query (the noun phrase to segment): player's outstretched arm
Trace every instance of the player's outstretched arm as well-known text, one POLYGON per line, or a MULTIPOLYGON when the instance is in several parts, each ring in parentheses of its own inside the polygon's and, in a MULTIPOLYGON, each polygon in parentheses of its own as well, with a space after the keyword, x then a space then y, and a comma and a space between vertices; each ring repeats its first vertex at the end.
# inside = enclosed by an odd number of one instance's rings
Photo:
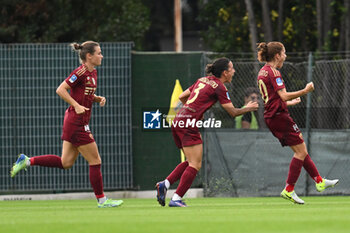
POLYGON ((222 104, 222 107, 233 117, 235 117, 244 114, 248 112, 255 111, 258 109, 258 104, 259 103, 250 101, 246 106, 245 108, 235 108, 232 103, 230 103, 222 104))
POLYGON ((280 96, 283 101, 289 101, 295 99, 304 95, 314 90, 314 86, 313 82, 311 82, 307 84, 304 89, 298 91, 292 92, 287 92, 285 88, 282 89, 278 91, 279 96, 280 96))

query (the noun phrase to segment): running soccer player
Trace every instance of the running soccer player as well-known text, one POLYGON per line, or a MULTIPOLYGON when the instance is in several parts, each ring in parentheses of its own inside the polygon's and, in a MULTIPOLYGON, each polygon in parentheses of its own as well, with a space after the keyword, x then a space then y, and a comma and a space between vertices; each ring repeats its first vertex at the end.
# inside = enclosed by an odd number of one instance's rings
POLYGON ((314 90, 314 84, 311 82, 306 85, 304 89, 293 92, 287 92, 281 73, 277 69, 281 68, 287 56, 284 45, 279 42, 271 42, 267 43, 263 42, 258 44, 258 61, 267 63, 259 70, 257 81, 265 106, 264 117, 266 124, 272 133, 280 142, 282 146, 288 146, 293 150, 294 155, 290 163, 288 176, 286 181, 286 185, 280 196, 297 204, 304 204, 304 201, 298 197, 294 190, 295 185, 301 172, 302 166, 315 182, 317 191, 321 192, 330 187, 334 187, 338 183, 339 179, 329 180, 321 177, 314 163, 309 155, 300 130, 297 125, 290 116, 288 111, 287 106, 295 105, 301 102, 300 97, 314 90))
POLYGON ((68 169, 72 167, 80 152, 89 165, 89 178, 100 208, 120 206, 124 201, 118 200, 107 199, 103 191, 103 183, 101 171, 101 160, 96 142, 89 128, 89 124, 93 102, 98 102, 102 108, 106 102, 105 97, 95 95, 97 84, 97 72, 95 67, 100 66, 103 57, 99 43, 92 41, 87 41, 81 44, 75 43, 71 44, 73 50, 79 54, 80 62, 83 64, 77 68, 61 83, 56 92, 62 99, 70 105, 65 113, 62 136, 63 143, 62 148, 62 156, 52 155, 51 154, 32 157, 30 158, 23 154, 18 157, 11 170, 11 177, 14 177, 20 170, 25 169, 30 166, 34 166, 53 167, 63 169, 68 169))
POLYGON ((182 149, 186 157, 186 161, 179 164, 164 181, 156 183, 157 195, 157 200, 161 206, 165 206, 165 200, 167 191, 171 185, 180 179, 180 182, 169 204, 170 207, 187 207, 182 198, 190 187, 194 180, 198 171, 201 167, 202 162, 203 142, 199 130, 196 125, 188 127, 182 127, 189 121, 197 121, 202 119, 205 111, 218 101, 227 112, 233 117, 258 109, 258 103, 250 101, 245 108, 238 109, 234 107, 229 97, 228 92, 223 83, 230 83, 235 72, 232 62, 226 58, 219 58, 212 63, 207 65, 206 72, 209 76, 200 78, 190 87, 183 92, 179 97, 184 106, 177 114, 172 124, 172 132, 175 143, 178 148, 182 149))

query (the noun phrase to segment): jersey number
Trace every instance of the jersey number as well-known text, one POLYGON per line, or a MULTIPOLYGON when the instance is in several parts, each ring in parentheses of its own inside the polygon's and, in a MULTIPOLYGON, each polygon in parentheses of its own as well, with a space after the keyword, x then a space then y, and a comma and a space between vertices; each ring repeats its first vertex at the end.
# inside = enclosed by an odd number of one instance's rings
POLYGON ((194 91, 195 94, 191 99, 187 100, 186 104, 190 104, 194 102, 198 96, 199 95, 199 91, 205 87, 205 84, 201 83, 199 83, 198 86, 194 91))
POLYGON ((258 84, 262 98, 263 99, 265 104, 267 103, 269 99, 268 95, 267 88, 264 82, 260 79, 258 82, 258 84))

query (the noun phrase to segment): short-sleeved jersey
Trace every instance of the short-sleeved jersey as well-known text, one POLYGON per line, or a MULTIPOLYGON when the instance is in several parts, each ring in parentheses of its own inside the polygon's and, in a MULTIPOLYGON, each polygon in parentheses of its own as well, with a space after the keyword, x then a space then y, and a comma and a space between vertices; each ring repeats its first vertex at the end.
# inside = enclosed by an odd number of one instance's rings
POLYGON ((64 81, 71 87, 70 93, 71 97, 81 105, 89 109, 83 114, 76 114, 74 109, 71 105, 67 110, 69 121, 74 121, 75 124, 84 125, 88 125, 91 116, 91 112, 94 99, 94 94, 96 90, 97 86, 97 72, 95 68, 91 73, 85 65, 81 65, 70 74, 64 81))
POLYGON ((202 119, 204 112, 208 109, 214 104, 218 101, 222 104, 231 103, 231 101, 229 97, 228 92, 226 88, 220 80, 214 76, 209 76, 207 77, 203 77, 198 79, 189 89, 191 93, 186 103, 178 114, 189 116, 191 116, 187 118, 194 118, 198 120, 202 119))
POLYGON ((281 73, 277 70, 269 65, 266 65, 261 68, 259 72, 257 80, 261 95, 264 101, 265 105, 264 118, 269 118, 273 117, 276 113, 281 112, 288 112, 287 106, 286 102, 282 100, 278 94, 278 90, 285 88, 284 82, 282 78, 281 73))

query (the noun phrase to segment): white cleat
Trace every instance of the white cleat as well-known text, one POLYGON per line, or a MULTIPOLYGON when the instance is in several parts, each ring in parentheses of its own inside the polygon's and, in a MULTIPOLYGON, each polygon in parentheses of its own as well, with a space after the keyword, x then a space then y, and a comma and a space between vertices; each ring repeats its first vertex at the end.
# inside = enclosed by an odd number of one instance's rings
POLYGON ((285 189, 280 193, 281 197, 292 202, 296 204, 304 204, 304 201, 298 197, 294 190, 291 192, 287 192, 287 190, 285 189))
POLYGON ((322 192, 326 189, 332 187, 333 187, 338 184, 339 180, 340 179, 329 180, 324 178, 323 177, 322 182, 318 183, 316 183, 316 188, 318 192, 322 192))

